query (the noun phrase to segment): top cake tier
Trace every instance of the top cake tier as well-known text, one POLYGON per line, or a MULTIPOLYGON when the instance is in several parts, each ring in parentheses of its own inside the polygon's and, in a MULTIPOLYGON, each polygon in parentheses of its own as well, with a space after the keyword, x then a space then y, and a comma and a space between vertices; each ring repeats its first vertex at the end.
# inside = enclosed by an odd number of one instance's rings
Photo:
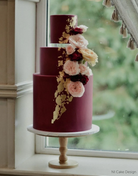
POLYGON ((77 25, 77 16, 75 15, 51 15, 50 18, 50 35, 51 43, 58 43, 62 44, 63 42, 63 44, 68 43, 68 38, 71 34, 72 29, 76 27, 77 25))

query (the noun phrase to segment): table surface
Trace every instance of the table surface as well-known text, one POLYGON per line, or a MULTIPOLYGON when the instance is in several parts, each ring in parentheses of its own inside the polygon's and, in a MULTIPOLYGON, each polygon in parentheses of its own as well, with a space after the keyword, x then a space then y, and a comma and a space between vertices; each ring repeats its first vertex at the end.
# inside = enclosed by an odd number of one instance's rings
POLYGON ((92 128, 89 130, 77 132, 53 132, 45 131, 37 130, 33 128, 33 125, 28 126, 27 130, 38 135, 44 136, 55 137, 79 137, 89 135, 94 134, 100 131, 100 130, 99 126, 92 124, 92 128))

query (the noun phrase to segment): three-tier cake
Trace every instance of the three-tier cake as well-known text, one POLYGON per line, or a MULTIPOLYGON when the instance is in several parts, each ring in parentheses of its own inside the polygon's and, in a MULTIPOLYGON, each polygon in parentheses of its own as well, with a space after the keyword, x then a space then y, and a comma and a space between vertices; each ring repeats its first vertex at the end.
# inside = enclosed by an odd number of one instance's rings
POLYGON ((54 132, 76 132, 83 131, 91 129, 92 123, 92 102, 93 80, 93 75, 88 65, 94 66, 98 59, 97 55, 91 50, 87 48, 88 42, 82 35, 87 29, 87 27, 83 25, 78 26, 77 21, 77 15, 51 15, 50 18, 50 33, 51 43, 62 44, 66 44, 66 47, 40 47, 40 73, 32 75, 34 80, 33 89, 34 102, 33 123, 33 128, 38 130, 54 132))

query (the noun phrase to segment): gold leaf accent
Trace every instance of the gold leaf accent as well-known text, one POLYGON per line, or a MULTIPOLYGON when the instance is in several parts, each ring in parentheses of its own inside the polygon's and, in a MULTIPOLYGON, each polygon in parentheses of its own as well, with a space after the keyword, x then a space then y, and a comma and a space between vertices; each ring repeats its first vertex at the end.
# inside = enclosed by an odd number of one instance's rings
POLYGON ((66 95, 62 94, 64 95, 61 95, 61 98, 63 102, 66 100, 66 95))
POLYGON ((57 77, 57 82, 59 82, 63 79, 61 77, 57 77))
POLYGON ((59 41, 62 41, 63 39, 63 37, 61 37, 60 36, 59 41))
POLYGON ((59 72, 59 75, 62 79, 64 75, 64 71, 60 71, 62 72, 59 72))
POLYGON ((59 60, 58 63, 58 67, 63 66, 63 60, 59 60))
POLYGON ((62 35, 63 36, 59 38, 59 43, 68 43, 68 39, 70 35, 65 32, 63 32, 62 35))
POLYGON ((61 101, 62 103, 61 99, 62 101, 62 97, 59 95, 56 99, 56 101, 57 105, 61 106, 61 101))
POLYGON ((63 32, 63 36, 62 34, 63 38, 69 38, 70 35, 65 32, 63 32))
POLYGON ((67 24, 65 28, 65 29, 68 34, 70 32, 70 28, 67 24))
MULTIPOLYGON (((59 51, 63 48, 60 47, 58 47, 58 51, 59 51)), ((62 56, 61 55, 61 57, 62 57, 62 56)))
POLYGON ((58 94, 58 91, 57 89, 54 95, 56 98, 58 94))
POLYGON ((73 98, 71 95, 68 99, 69 103, 70 102, 74 99, 73 98))
POLYGON ((60 108, 57 104, 55 110, 53 113, 53 119, 51 121, 52 125, 57 118, 58 120, 58 116, 60 109, 60 108))
POLYGON ((57 88, 58 89, 58 93, 61 93, 64 89, 64 84, 61 82, 60 82, 57 88))
MULTIPOLYGON (((52 118, 51 123, 54 123, 56 119, 57 120, 58 120, 66 110, 65 104, 69 104, 69 101, 70 103, 73 99, 73 98, 68 92, 66 88, 66 85, 68 81, 68 78, 65 82, 62 76, 58 76, 57 79, 58 84, 57 89, 55 93, 55 100, 56 104, 55 111, 53 113, 53 120, 52 118), (61 79, 58 79, 59 78, 61 79)), ((61 75, 65 73, 63 71, 58 73, 61 74, 61 75)))
POLYGON ((63 50, 63 54, 66 54, 65 50, 64 52, 63 50))
POLYGON ((70 19, 69 17, 67 20, 66 20, 68 24, 65 26, 65 30, 66 31, 62 32, 62 36, 59 38, 59 42, 60 44, 64 43, 68 43, 68 39, 70 35, 69 32, 70 34, 70 28, 74 27, 77 21, 77 17, 75 16, 70 19))
MULTIPOLYGON (((65 105, 72 101, 73 99, 73 98, 69 93, 67 89, 67 84, 69 80, 69 79, 64 80, 63 78, 64 76, 64 71, 60 71, 58 76, 57 77, 57 81, 58 85, 57 86, 57 90, 56 90, 54 95, 55 97, 55 101, 56 105, 55 110, 53 113, 53 120, 52 118, 51 123, 54 123, 56 119, 57 120, 58 120, 66 110, 66 109, 65 105)), ((68 43, 68 39, 70 35, 70 27, 74 27, 76 23, 77 19, 76 16, 69 19, 67 19, 68 25, 65 26, 65 31, 63 32, 61 37, 59 38, 59 42, 60 44, 64 43, 68 43)), ((61 56, 58 57, 59 59, 65 57, 67 61, 69 59, 68 56, 65 51, 63 51, 61 56)), ((64 63, 63 60, 58 60, 58 67, 63 66, 64 63)), ((60 49, 62 48, 58 48, 58 51, 62 50, 60 49)))
POLYGON ((58 42, 61 44, 65 44, 68 43, 68 39, 66 39, 58 42))
POLYGON ((66 107, 64 105, 61 107, 61 111, 60 116, 66 111, 66 107))
POLYGON ((77 21, 77 17, 75 16, 71 18, 73 19, 70 20, 70 27, 74 27, 77 21))

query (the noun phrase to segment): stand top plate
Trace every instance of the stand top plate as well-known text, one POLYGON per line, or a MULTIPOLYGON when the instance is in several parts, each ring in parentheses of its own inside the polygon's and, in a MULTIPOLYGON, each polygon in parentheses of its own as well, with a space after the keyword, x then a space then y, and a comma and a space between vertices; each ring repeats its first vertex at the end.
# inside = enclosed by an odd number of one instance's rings
POLYGON ((57 137, 79 137, 93 134, 99 132, 100 130, 99 126, 92 124, 92 128, 90 130, 77 132, 53 132, 45 131, 37 130, 33 128, 33 125, 28 126, 27 130, 38 135, 42 136, 57 137))

